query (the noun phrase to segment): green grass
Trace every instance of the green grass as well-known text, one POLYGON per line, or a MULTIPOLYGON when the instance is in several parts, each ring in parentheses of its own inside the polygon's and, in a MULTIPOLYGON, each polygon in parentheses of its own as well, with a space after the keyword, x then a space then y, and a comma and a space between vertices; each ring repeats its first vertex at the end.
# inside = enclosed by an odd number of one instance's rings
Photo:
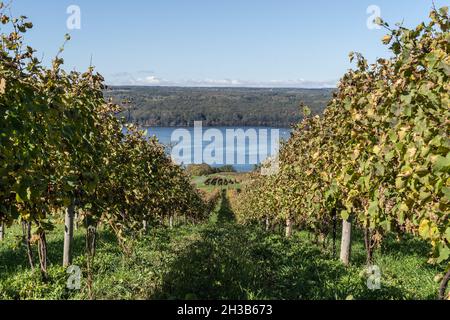
MULTIPOLYGON (((367 288, 364 263, 366 255, 358 234, 353 249, 353 263, 348 269, 332 257, 331 248, 325 249, 314 244, 307 232, 296 232, 289 241, 280 234, 268 233, 256 226, 244 226, 236 224, 226 197, 208 221, 198 226, 191 225, 179 226, 171 230, 162 228, 153 230, 145 237, 133 243, 133 253, 128 257, 123 255, 114 237, 106 230, 100 230, 100 237, 94 268, 94 298, 99 299, 348 299, 435 299, 439 285, 432 280, 439 270, 427 264, 427 247, 421 242, 411 239, 404 239, 399 242, 389 237, 375 255, 375 264, 381 268, 381 290, 372 291, 367 288)), ((20 243, 20 231, 17 226, 8 230, 6 240, 0 244, 0 299, 88 299, 84 281, 80 291, 71 291, 66 288, 67 273, 60 265, 62 258, 63 230, 61 226, 49 235, 50 280, 46 283, 42 282, 38 272, 32 273, 29 269, 24 248, 20 243)), ((81 266, 85 275, 84 242, 83 231, 79 230, 75 237, 75 264, 81 266)))

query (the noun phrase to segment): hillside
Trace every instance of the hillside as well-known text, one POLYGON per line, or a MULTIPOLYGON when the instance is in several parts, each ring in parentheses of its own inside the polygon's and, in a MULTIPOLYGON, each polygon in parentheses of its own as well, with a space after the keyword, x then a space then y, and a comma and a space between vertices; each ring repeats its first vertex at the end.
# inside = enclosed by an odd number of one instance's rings
POLYGON ((261 126, 288 127, 301 119, 299 104, 303 103, 309 106, 314 114, 321 114, 332 96, 333 89, 270 89, 248 88, 192 88, 170 87, 110 87, 105 93, 105 98, 112 98, 114 102, 122 105, 126 108, 120 115, 126 117, 128 121, 150 126, 191 126, 194 121, 203 121, 203 126, 261 126))

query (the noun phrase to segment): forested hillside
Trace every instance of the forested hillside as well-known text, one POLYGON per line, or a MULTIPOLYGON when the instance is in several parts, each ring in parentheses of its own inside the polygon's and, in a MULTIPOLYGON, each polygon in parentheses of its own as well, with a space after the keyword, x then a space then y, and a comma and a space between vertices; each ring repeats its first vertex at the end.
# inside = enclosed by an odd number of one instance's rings
POLYGON ((150 126, 192 126, 194 121, 203 121, 203 126, 260 126, 289 127, 301 119, 301 113, 298 107, 301 103, 309 105, 314 114, 321 114, 332 95, 334 89, 265 89, 243 88, 188 88, 166 87, 110 87, 105 93, 105 98, 112 98, 114 102, 125 106, 125 110, 119 115, 126 117, 128 121, 150 126))

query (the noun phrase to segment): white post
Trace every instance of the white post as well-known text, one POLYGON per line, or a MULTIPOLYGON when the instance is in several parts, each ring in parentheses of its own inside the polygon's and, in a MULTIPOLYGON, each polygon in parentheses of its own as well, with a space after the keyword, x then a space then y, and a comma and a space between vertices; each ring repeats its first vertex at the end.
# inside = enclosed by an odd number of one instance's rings
POLYGON ((352 225, 350 220, 345 220, 343 221, 342 232, 342 237, 341 248, 340 259, 344 265, 348 266, 350 262, 351 250, 351 239, 352 225))
POLYGON ((4 222, 1 222, 0 225, 0 241, 3 241, 5 237, 5 226, 4 222))
POLYGON ((290 238, 292 235, 292 221, 290 217, 286 219, 286 238, 290 238))
POLYGON ((63 264, 64 267, 69 267, 72 263, 72 253, 73 241, 74 225, 75 207, 72 205, 67 208, 65 216, 65 224, 64 241, 63 264))
POLYGON ((174 223, 174 217, 175 216, 171 215, 169 217, 169 225, 170 229, 173 229, 174 223))

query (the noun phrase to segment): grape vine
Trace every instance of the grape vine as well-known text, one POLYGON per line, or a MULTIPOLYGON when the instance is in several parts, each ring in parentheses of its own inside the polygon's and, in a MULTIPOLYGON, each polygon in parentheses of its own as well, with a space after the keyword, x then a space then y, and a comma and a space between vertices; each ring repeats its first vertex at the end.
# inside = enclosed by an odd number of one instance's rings
POLYGON ((385 59, 380 58, 372 65, 359 53, 350 53, 350 60, 356 61, 357 67, 343 76, 336 93, 322 116, 310 117, 308 109, 304 108, 305 120, 296 127, 290 140, 283 146, 279 156, 280 171, 272 177, 257 176, 232 202, 242 222, 261 221, 267 218, 273 222, 293 219, 296 224, 323 236, 328 234, 335 229, 337 218, 355 223, 364 230, 368 264, 372 262, 372 251, 382 240, 386 233, 412 234, 429 242, 432 248, 430 262, 444 266, 440 297, 444 298, 450 272, 450 223, 449 219, 450 191, 450 109, 450 40, 448 7, 431 10, 429 23, 420 23, 415 29, 408 29, 400 25, 393 29, 384 21, 377 21, 390 32, 382 39, 392 53, 392 58, 385 59))

